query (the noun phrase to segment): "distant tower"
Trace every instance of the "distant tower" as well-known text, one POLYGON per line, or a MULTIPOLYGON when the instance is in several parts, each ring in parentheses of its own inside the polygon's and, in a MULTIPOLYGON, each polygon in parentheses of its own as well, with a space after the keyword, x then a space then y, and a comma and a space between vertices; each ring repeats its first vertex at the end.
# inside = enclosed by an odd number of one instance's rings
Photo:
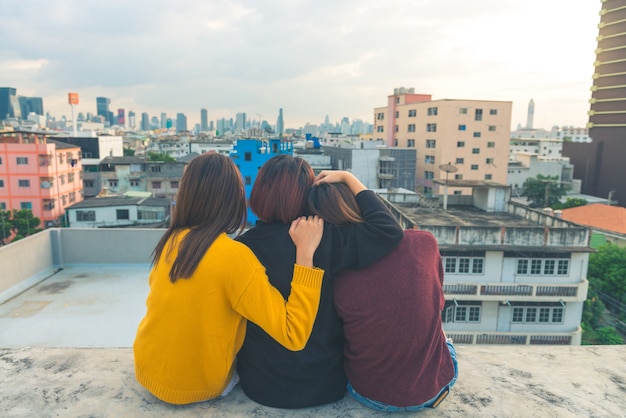
POLYGON ((277 134, 280 138, 283 135, 284 129, 283 113, 283 109, 281 107, 279 110, 279 115, 277 121, 276 128, 277 134))
POLYGON ((178 132, 187 130, 187 119, 186 115, 182 113, 178 113, 177 115, 176 124, 176 131, 178 132))
POLYGON ((535 100, 531 99, 528 106, 528 111, 527 118, 526 129, 533 129, 534 108, 534 101, 535 100))
POLYGON ((110 122, 109 115, 110 112, 109 108, 110 104, 110 99, 105 97, 98 97, 96 98, 97 110, 97 115, 102 116, 103 119, 110 122))
POLYGON ((209 130, 208 121, 208 113, 207 109, 203 108, 201 110, 201 116, 200 131, 202 132, 206 132, 209 130))
POLYGON ((236 115, 235 126, 235 130, 237 131, 241 131, 245 130, 246 124, 246 114, 244 113, 237 113, 236 115))

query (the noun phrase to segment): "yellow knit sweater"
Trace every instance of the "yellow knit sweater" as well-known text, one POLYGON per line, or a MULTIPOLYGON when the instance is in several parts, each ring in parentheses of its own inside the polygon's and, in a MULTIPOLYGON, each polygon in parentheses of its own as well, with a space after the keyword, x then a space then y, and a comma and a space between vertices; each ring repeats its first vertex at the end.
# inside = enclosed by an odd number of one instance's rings
POLYGON ((138 382, 158 398, 168 403, 183 404, 208 400, 220 395, 230 380, 235 370, 234 359, 244 340, 247 318, 257 324, 286 348, 296 351, 303 349, 309 337, 318 310, 323 270, 295 265, 291 293, 287 302, 269 282, 264 268, 247 247, 223 234, 218 237, 206 253, 191 278, 170 283, 169 272, 184 232, 177 236, 171 255, 167 256, 168 244, 149 276, 150 291, 147 300, 147 313, 139 325, 134 345, 135 372, 138 382))

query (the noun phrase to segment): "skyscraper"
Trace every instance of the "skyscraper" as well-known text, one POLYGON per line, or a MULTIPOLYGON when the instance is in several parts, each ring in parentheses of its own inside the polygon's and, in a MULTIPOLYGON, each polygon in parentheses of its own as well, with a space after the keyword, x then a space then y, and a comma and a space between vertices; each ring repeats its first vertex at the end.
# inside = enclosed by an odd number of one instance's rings
POLYGON ((117 114, 117 119, 116 123, 121 127, 125 127, 125 110, 123 109, 118 109, 117 114))
POLYGON ((10 118, 14 118, 19 117, 20 109, 19 103, 16 94, 16 89, 8 87, 2 87, 0 90, 0 120, 4 120, 10 118))
POLYGON ((200 131, 202 132, 206 132, 209 130, 208 121, 208 114, 207 109, 203 108, 201 110, 201 116, 200 131))
POLYGON ((528 106, 528 111, 527 118, 526 129, 533 129, 534 109, 534 101, 535 100, 531 99, 528 106))
POLYGON ((276 127, 277 134, 280 138, 283 135, 284 129, 283 113, 283 109, 281 107, 279 110, 279 115, 277 120, 276 127))
POLYGON ((110 99, 105 97, 96 97, 97 110, 97 114, 103 118, 107 122, 111 125, 115 123, 113 116, 113 114, 109 109, 110 103, 110 99))
POLYGON ((142 131, 146 131, 150 130, 150 124, 149 117, 148 113, 144 112, 141 115, 141 129, 142 131))
POLYGON ((235 130, 237 131, 241 131, 245 130, 246 124, 246 114, 244 113, 237 113, 236 115, 235 130))
POLYGON ((18 102, 19 102, 21 118, 25 120, 27 119, 30 113, 34 113, 38 115, 44 115, 43 106, 43 102, 42 98, 38 97, 32 97, 18 96, 18 102))
POLYGON ((176 122, 176 131, 178 132, 187 130, 187 119, 186 115, 182 113, 178 113, 177 115, 176 122))
POLYGON ((162 128, 166 128, 167 126, 167 114, 164 112, 162 112, 160 116, 160 127, 162 128))
POLYGON ((574 177, 582 180, 581 191, 586 194, 608 198, 609 194, 622 206, 626 207, 626 165, 623 160, 626 153, 626 21, 625 16, 626 0, 611 0, 602 2, 596 53, 595 69, 590 104, 588 128, 592 143, 563 143, 563 155, 567 156, 574 165, 574 177))

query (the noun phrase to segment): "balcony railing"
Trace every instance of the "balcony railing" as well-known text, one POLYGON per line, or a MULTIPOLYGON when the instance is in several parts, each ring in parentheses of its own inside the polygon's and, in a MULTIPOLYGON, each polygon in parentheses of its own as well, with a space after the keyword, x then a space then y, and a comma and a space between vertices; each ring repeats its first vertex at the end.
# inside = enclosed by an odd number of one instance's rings
POLYGON ((477 299, 498 299, 505 296, 514 300, 517 296, 521 300, 538 297, 552 298, 556 297, 563 298, 569 298, 571 301, 578 300, 579 295, 586 295, 586 290, 588 283, 585 279, 584 281, 574 284, 553 285, 537 284, 492 284, 470 283, 464 283, 444 284, 443 289, 446 296, 471 296, 477 299))
POLYGON ((463 344, 498 345, 580 345, 581 331, 579 327, 576 331, 565 333, 544 333, 522 332, 454 332, 446 331, 446 335, 450 338, 452 338, 454 343, 463 344))

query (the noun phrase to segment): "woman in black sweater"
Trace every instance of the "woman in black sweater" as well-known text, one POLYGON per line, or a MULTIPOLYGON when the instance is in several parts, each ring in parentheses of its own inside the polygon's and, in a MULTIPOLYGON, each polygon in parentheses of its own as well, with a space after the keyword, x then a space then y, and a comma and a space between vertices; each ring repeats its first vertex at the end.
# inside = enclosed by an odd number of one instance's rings
POLYGON ((287 155, 279 155, 269 160, 259 172, 250 197, 250 207, 259 219, 257 225, 238 238, 251 249, 266 268, 271 284, 279 290, 285 299, 289 296, 295 248, 287 232, 292 220, 305 213, 305 198, 309 188, 324 182, 342 182, 347 184, 357 200, 364 222, 340 226, 325 224, 323 238, 314 257, 314 264, 325 271, 319 310, 309 341, 302 351, 292 352, 284 348, 258 327, 249 322, 245 342, 237 357, 238 372, 244 393, 255 402, 275 408, 302 408, 330 403, 340 399, 345 395, 347 379, 343 367, 343 335, 342 324, 335 310, 332 291, 334 275, 341 270, 367 267, 396 247, 403 237, 403 230, 378 197, 348 171, 322 171, 316 178, 309 163, 300 158, 287 155))

